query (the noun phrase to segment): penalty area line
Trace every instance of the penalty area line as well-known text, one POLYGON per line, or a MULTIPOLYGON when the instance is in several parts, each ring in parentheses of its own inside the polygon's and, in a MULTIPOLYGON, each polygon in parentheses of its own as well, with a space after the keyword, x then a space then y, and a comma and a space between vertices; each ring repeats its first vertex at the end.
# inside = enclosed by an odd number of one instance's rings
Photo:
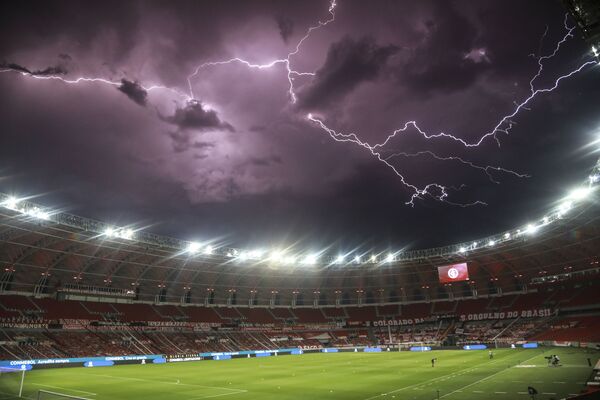
POLYGON ((43 384, 32 383, 34 384, 32 385, 43 387, 45 387, 67 391, 82 393, 93 396, 97 396, 97 393, 95 393, 87 391, 73 389, 69 388, 54 386, 43 384))

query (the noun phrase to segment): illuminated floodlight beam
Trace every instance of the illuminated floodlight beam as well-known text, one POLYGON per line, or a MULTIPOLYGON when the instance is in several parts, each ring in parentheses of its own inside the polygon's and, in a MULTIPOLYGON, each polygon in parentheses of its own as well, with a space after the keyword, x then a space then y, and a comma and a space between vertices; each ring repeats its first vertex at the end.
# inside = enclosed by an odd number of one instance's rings
POLYGON ((16 211, 18 210, 19 199, 13 196, 11 196, 2 203, 1 203, 3 207, 4 207, 11 210, 16 211))
POLYGON ((197 242, 190 242, 187 247, 186 250, 188 252, 193 254, 198 252, 200 250, 201 246, 201 244, 197 242))

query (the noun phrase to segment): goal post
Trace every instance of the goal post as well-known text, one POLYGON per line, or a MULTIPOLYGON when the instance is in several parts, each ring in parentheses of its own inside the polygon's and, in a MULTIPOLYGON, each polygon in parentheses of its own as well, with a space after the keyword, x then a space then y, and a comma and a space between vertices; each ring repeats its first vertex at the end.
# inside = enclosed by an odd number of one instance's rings
POLYGON ((10 395, 12 396, 21 398, 23 393, 23 387, 25 379, 25 375, 27 370, 26 368, 14 367, 0 367, 0 394, 10 395))
POLYGON ((84 397, 69 395, 62 393, 44 390, 39 390, 37 394, 36 400, 57 400, 61 399, 82 400, 91 400, 91 399, 84 397))

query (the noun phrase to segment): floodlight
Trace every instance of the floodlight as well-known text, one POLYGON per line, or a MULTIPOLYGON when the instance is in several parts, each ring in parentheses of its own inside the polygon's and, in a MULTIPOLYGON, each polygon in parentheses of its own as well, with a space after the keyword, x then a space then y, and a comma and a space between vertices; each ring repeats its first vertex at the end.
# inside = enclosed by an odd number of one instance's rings
POLYGON ((200 243, 196 242, 190 242, 187 247, 186 251, 190 253, 194 253, 198 252, 201 246, 200 243))
POLYGON ((315 264, 318 258, 318 255, 316 254, 310 254, 305 257, 303 261, 304 264, 315 264))
POLYGON ((129 240, 133 239, 134 231, 131 229, 124 229, 119 232, 118 236, 123 239, 129 240))
POLYGON ((526 232, 529 234, 533 234, 536 233, 539 227, 532 224, 528 224, 526 228, 526 232))
POLYGON ((280 262, 284 260, 284 252, 280 251, 274 251, 276 252, 272 252, 269 257, 272 261, 280 262))
POLYGON ((571 199, 578 200, 582 200, 586 198, 590 195, 592 191, 592 187, 582 187, 572 190, 568 197, 571 199))
POLYGON ((386 262, 393 262, 394 260, 394 254, 390 253, 389 253, 386 258, 386 262))

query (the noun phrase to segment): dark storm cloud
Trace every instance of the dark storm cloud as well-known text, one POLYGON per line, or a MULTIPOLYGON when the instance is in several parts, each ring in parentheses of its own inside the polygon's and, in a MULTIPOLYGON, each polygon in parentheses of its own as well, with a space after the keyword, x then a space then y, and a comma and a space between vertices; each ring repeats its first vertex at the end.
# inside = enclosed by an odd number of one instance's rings
POLYGON ((214 143, 199 141, 195 141, 193 138, 192 133, 186 130, 179 130, 181 131, 169 132, 168 135, 172 141, 173 150, 178 153, 184 152, 188 150, 195 149, 209 149, 214 147, 214 143))
POLYGON ((0 64, 0 69, 9 69, 18 72, 26 73, 27 74, 37 76, 60 75, 66 75, 68 71, 64 67, 59 65, 55 66, 50 66, 43 69, 36 70, 32 70, 19 64, 10 62, 4 62, 0 64))
POLYGON ((280 15, 276 19, 280 34, 281 37, 287 45, 289 39, 294 31, 294 25, 293 20, 286 16, 280 15))
MULTIPOLYGON (((7 100, 0 107, 0 170, 8 169, 13 191, 2 176, 2 192, 56 194, 41 203, 80 207, 74 213, 110 220, 119 215, 153 224, 152 231, 184 237, 223 235, 239 246, 251 237, 258 245, 288 237, 291 243, 303 238, 308 245, 326 245, 338 239, 350 248, 371 237, 374 245, 406 243, 421 237, 420 246, 441 245, 510 228, 515 221, 524 221, 562 193, 547 192, 574 183, 589 165, 572 166, 572 155, 582 144, 582 116, 587 115, 586 130, 597 129, 597 74, 579 74, 548 98, 566 110, 552 113, 547 102, 539 101, 518 119, 519 125, 510 137, 502 137, 502 149, 495 153, 473 149, 481 163, 500 164, 535 176, 525 183, 480 186, 452 164, 393 159, 416 185, 439 178, 468 183, 459 201, 490 200, 490 208, 452 208, 426 200, 411 208, 403 205, 410 194, 393 173, 354 145, 335 142, 302 118, 289 106, 284 67, 257 71, 238 64, 204 69, 194 80, 194 91, 217 109, 203 108, 200 102, 169 108, 181 98, 168 91, 155 90, 146 100, 163 113, 158 117, 140 107, 115 107, 116 101, 130 102, 112 86, 96 83, 67 85, 55 80, 37 80, 14 73, 0 74, 0 90, 7 100), (566 168, 552 169, 558 160, 566 168), (245 135, 232 135, 235 127, 245 135)), ((462 135, 461 126, 489 127, 515 98, 516 83, 525 88, 537 65, 528 54, 536 50, 547 23, 551 28, 543 50, 547 55, 563 27, 561 2, 434 0, 376 1, 338 0, 335 22, 314 32, 291 62, 300 71, 318 71, 316 76, 295 79, 299 103, 306 108, 318 105, 331 128, 356 131, 361 138, 374 141, 402 124, 405 118, 416 120, 431 132, 442 130, 462 135), (354 90, 373 95, 351 97, 354 90), (455 103, 467 112, 456 112, 455 103)), ((98 77, 121 83, 118 89, 138 104, 146 102, 142 88, 134 81, 119 81, 123 77, 136 77, 142 85, 163 85, 187 92, 186 78, 199 63, 242 57, 258 63, 285 56, 306 29, 327 18, 328 0, 299 2, 234 0, 155 2, 108 0, 100 2, 23 0, 0 3, 0 60, 19 61, 14 70, 24 74, 52 72, 43 67, 67 64, 70 77, 98 77)), ((565 69, 588 49, 575 45, 575 52, 560 55, 553 64, 565 69)), ((402 150, 422 145, 409 134, 402 150)), ((435 141, 440 150, 453 151, 444 141, 435 141)))
POLYGON ((148 93, 137 81, 130 81, 126 79, 122 79, 121 84, 118 89, 133 101, 138 104, 142 106, 146 106, 148 93))
POLYGON ((449 92, 465 88, 473 83, 481 72, 490 69, 488 65, 490 55, 485 53, 485 48, 478 43, 479 35, 478 30, 470 20, 459 12, 454 3, 446 1, 435 2, 431 17, 425 20, 423 24, 424 34, 424 41, 413 50, 406 64, 402 65, 398 72, 402 84, 421 96, 437 91, 449 92), (478 62, 480 59, 488 62, 478 62))
POLYGON ((274 164, 282 164, 283 162, 282 158, 280 156, 274 155, 273 156, 265 157, 264 158, 252 157, 248 162, 248 164, 259 167, 265 167, 270 166, 274 164))
POLYGON ((310 108, 327 105, 344 97, 363 82, 373 80, 377 78, 391 56, 398 52, 399 48, 393 45, 379 46, 372 37, 365 36, 357 40, 347 36, 338 42, 331 44, 324 64, 316 73, 315 81, 305 90, 301 93, 300 104, 302 108, 310 108))
POLYGON ((234 127, 230 124, 221 120, 215 110, 208 109, 199 101, 189 101, 184 107, 176 109, 173 115, 169 116, 159 116, 164 121, 177 126, 181 130, 194 130, 198 131, 221 130, 226 130, 231 132, 235 131, 234 127))

